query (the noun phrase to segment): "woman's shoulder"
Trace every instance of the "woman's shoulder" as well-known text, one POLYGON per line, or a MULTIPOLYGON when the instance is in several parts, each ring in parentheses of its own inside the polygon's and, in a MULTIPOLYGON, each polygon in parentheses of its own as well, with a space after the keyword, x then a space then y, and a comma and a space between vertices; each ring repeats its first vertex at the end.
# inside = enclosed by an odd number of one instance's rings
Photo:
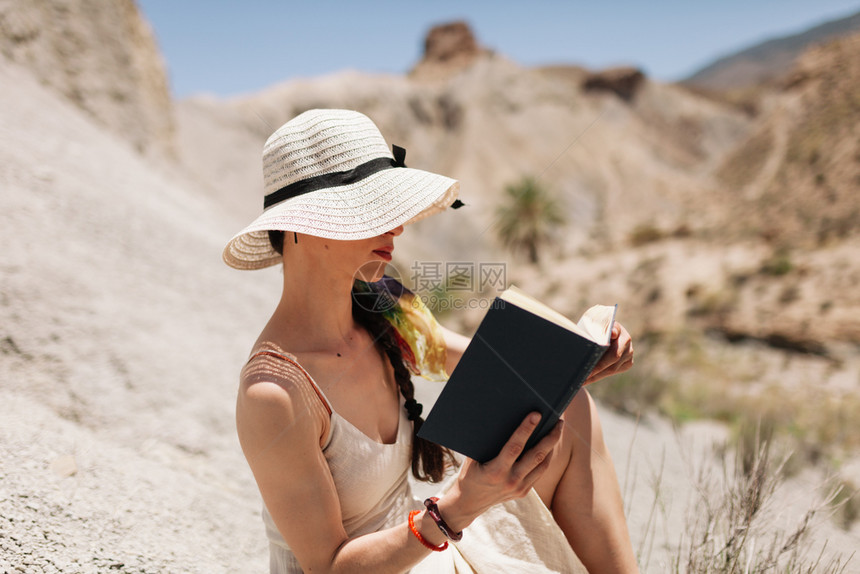
POLYGON ((279 384, 289 391, 293 385, 305 377, 306 372, 299 362, 296 356, 283 349, 274 343, 268 342, 264 342, 256 344, 241 372, 240 379, 243 388, 259 382, 270 382, 279 384))
POLYGON ((328 434, 331 411, 327 402, 321 394, 310 376, 294 355, 271 343, 262 343, 255 347, 241 372, 237 410, 237 420, 239 424, 252 418, 262 417, 276 419, 283 424, 298 423, 305 428, 309 425, 317 430, 322 444, 328 434))

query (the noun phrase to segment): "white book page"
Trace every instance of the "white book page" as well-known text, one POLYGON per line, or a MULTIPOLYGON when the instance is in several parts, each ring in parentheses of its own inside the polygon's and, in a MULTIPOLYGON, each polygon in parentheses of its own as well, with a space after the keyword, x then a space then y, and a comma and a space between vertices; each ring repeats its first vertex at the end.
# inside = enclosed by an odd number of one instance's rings
POLYGON ((511 286, 499 295, 500 298, 558 325, 597 343, 603 345, 608 345, 611 337, 611 330, 617 306, 596 305, 587 310, 578 323, 575 323, 563 315, 530 296, 514 286, 511 286))
POLYGON ((587 310, 580 319, 578 326, 589 334, 589 338, 601 345, 609 345, 611 338, 611 332, 617 310, 617 306, 595 305, 587 310))

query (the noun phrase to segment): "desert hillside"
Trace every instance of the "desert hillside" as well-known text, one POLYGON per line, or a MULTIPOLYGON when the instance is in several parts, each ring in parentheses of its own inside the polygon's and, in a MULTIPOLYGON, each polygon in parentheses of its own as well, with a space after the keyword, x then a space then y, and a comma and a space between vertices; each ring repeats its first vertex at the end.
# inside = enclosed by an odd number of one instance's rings
MULTIPOLYGON (((701 176, 747 134, 752 122, 739 109, 696 96, 685 89, 642 79, 628 95, 615 92, 616 83, 593 81, 601 75, 574 68, 525 69, 495 52, 478 52, 465 66, 459 62, 446 72, 441 63, 428 78, 426 62, 420 62, 413 76, 370 75, 349 71, 321 78, 286 82, 256 94, 222 101, 196 97, 177 104, 177 119, 181 159, 225 202, 245 214, 255 214, 259 204, 259 159, 254 152, 275 128, 303 110, 314 107, 343 107, 363 111, 376 121, 390 142, 406 147, 408 165, 442 172, 460 179, 466 209, 433 223, 433 247, 415 256, 451 258, 467 243, 475 250, 473 257, 503 257, 492 228, 499 195, 506 185, 526 175, 536 176, 563 198, 565 214, 571 223, 559 241, 565 257, 596 241, 609 246, 623 245, 630 230, 645 220, 669 229, 693 221, 700 226, 708 221, 695 213, 698 199, 711 189, 711 182, 701 176), (213 148, 223 141, 236 141, 239 154, 213 148), (583 88, 591 80, 594 89, 583 88)), ((423 227, 410 234, 416 249, 421 249, 423 227)))
POLYGON ((408 271, 416 260, 452 260, 463 257, 462 245, 469 245, 469 259, 507 262, 514 279, 532 282, 531 289, 548 293, 573 277, 582 276, 578 299, 561 292, 563 310, 575 314, 592 294, 593 274, 577 274, 575 268, 601 259, 624 271, 595 289, 629 304, 630 321, 638 333, 675 331, 690 325, 809 351, 830 343, 854 345, 859 341, 860 312, 847 285, 860 270, 855 262, 857 215, 856 109, 856 36, 807 54, 786 84, 764 95, 754 115, 679 87, 652 82, 634 70, 589 71, 573 67, 526 69, 492 51, 474 49, 474 40, 460 42, 468 57, 455 58, 431 45, 411 76, 378 76, 347 72, 322 78, 287 82, 254 95, 222 101, 199 98, 178 102, 177 118, 181 158, 220 201, 247 219, 259 206, 259 161, 255 152, 273 129, 297 113, 314 106, 345 107, 361 110, 375 119, 391 142, 408 148, 408 164, 460 178, 465 208, 414 228, 402 238, 411 260, 396 260, 398 267, 408 271), (505 186, 532 174, 559 196, 568 224, 548 249, 546 266, 534 274, 506 252, 498 241, 496 212, 505 186), (652 263, 648 272, 636 268, 651 260, 675 260, 673 264, 652 263), (824 310, 833 320, 816 321, 824 310), (772 272, 781 262, 791 269, 772 272), (697 265, 686 264, 694 252, 697 265), (236 143, 219 148, 222 140, 236 143))
MULTIPOLYGON (((637 367, 600 406, 604 430, 623 483, 632 537, 645 572, 666 572, 697 493, 695 464, 712 469, 713 444, 738 440, 732 428, 706 419, 732 420, 694 402, 699 396, 732 412, 750 397, 796 396, 814 407, 798 413, 839 420, 829 427, 804 418, 791 421, 819 454, 820 467, 803 457, 769 510, 774 532, 802 523, 806 510, 823 496, 822 472, 858 476, 856 418, 830 404, 850 405, 860 383, 857 209, 856 38, 809 52, 789 82, 767 93, 755 114, 680 86, 659 84, 630 69, 525 68, 484 46, 459 24, 429 35, 425 58, 405 77, 347 72, 285 83, 237 99, 197 98, 171 103, 160 55, 133 1, 0 2, 0 347, 0 572, 262 572, 268 561, 259 497, 234 435, 233 408, 238 371, 279 293, 279 270, 240 273, 223 265, 219 255, 226 240, 260 209, 260 151, 267 134, 301 110, 322 106, 358 108, 376 119, 389 141, 407 147, 407 164, 459 177, 467 207, 418 224, 402 236, 395 265, 407 280, 415 261, 503 262, 511 280, 571 316, 591 302, 617 302, 637 341, 637 367), (557 195, 569 222, 536 266, 508 252, 497 239, 496 211, 506 184, 532 174, 557 195), (692 384, 696 395, 680 393, 679 380, 692 384), (678 398, 693 406, 682 417, 678 398)), ((846 553, 860 545, 860 525, 840 526, 818 515, 806 547, 846 553)), ((444 323, 469 331, 479 313, 440 314, 444 323)), ((769 402, 767 409, 793 413, 797 405, 769 402)))

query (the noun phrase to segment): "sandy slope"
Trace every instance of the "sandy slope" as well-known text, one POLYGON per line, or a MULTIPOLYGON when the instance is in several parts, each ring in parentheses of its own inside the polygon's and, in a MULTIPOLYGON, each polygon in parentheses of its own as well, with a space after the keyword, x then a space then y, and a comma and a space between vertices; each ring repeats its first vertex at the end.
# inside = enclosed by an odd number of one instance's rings
POLYGON ((139 155, 32 80, 23 70, 5 63, 0 68, 0 147, 0 241, 4 247, 0 267, 0 450, 0 540, 4 546, 0 566, 18 565, 28 560, 50 560, 64 572, 103 571, 122 562, 121 571, 261 571, 265 560, 256 491, 233 434, 232 407, 237 372, 265 312, 264 293, 277 284, 277 274, 258 274, 253 280, 230 271, 219 260, 220 247, 234 226, 208 205, 199 191, 141 160, 139 155), (75 473, 64 478, 51 471, 52 463, 74 462, 75 473))

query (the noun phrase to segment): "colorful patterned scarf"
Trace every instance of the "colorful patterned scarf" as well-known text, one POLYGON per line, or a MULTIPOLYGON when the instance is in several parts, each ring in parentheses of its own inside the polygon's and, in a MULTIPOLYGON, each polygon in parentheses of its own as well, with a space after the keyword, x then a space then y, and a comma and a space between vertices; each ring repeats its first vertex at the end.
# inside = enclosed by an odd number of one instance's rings
POLYGON ((449 376, 445 369, 446 349, 441 328, 433 315, 420 298, 392 277, 384 276, 380 281, 372 283, 356 280, 353 289, 357 303, 365 306, 365 309, 380 313, 395 329, 395 337, 401 350, 406 365, 412 373, 432 381, 446 382, 449 376))

